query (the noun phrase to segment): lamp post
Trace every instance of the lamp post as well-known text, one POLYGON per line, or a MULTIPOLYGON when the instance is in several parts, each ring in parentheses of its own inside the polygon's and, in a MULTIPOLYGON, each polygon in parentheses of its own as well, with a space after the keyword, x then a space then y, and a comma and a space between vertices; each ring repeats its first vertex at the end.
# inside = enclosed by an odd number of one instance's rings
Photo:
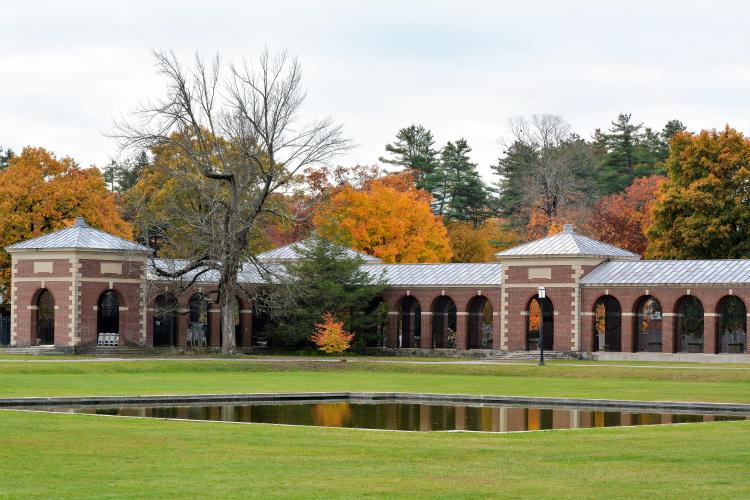
POLYGON ((544 322, 543 309, 543 303, 546 296, 546 291, 545 287, 540 285, 538 288, 538 296, 540 312, 539 333, 539 342, 540 356, 539 360, 538 365, 543 366, 544 364, 544 347, 543 326, 544 322))

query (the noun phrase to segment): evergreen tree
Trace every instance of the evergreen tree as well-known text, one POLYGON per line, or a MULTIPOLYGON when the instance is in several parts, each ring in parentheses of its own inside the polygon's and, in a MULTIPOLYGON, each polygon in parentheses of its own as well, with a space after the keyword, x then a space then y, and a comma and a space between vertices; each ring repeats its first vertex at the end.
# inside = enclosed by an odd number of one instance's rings
POLYGON ((103 169, 103 176, 107 185, 112 192, 124 193, 134 186, 145 170, 150 164, 148 156, 145 151, 141 151, 138 155, 120 162, 113 160, 103 169))
POLYGON ((0 144, 0 171, 1 171, 8 167, 9 162, 14 156, 14 152, 9 148, 4 149, 0 144))
POLYGON ((373 312, 372 305, 385 286, 382 276, 373 275, 367 271, 362 258, 351 254, 348 249, 316 235, 295 246, 298 259, 286 264, 285 286, 294 292, 294 306, 286 309, 270 333, 275 346, 291 349, 310 346, 309 338, 315 331, 315 325, 324 313, 330 312, 345 323, 345 330, 355 334, 353 346, 362 347, 372 340, 376 326, 385 320, 383 307, 373 312))
POLYGON ((630 184, 635 176, 634 166, 636 162, 636 151, 640 142, 642 123, 635 125, 630 122, 631 114, 620 114, 617 120, 612 122, 612 126, 608 134, 604 134, 603 138, 607 153, 604 157, 599 171, 598 180, 599 189, 604 194, 620 191, 630 184))
POLYGON ((380 162, 400 166, 412 170, 415 177, 416 188, 431 191, 432 187, 426 179, 434 172, 438 162, 438 153, 434 148, 434 140, 431 132, 420 125, 414 124, 408 127, 403 128, 396 134, 396 141, 385 146, 386 151, 391 154, 392 158, 379 158, 380 162))
POLYGON ((472 221, 476 227, 488 216, 487 207, 489 203, 487 190, 476 168, 476 164, 471 162, 469 154, 472 150, 464 138, 449 143, 442 149, 440 166, 428 178, 433 187, 434 200, 433 205, 435 213, 444 217, 446 221, 453 220, 472 221))
POLYGON ((504 152, 504 157, 499 158, 497 164, 490 167, 500 178, 496 185, 497 197, 495 201, 497 213, 502 216, 510 219, 513 225, 517 227, 525 224, 523 206, 525 188, 523 179, 531 164, 538 160, 538 153, 533 146, 517 139, 504 152))

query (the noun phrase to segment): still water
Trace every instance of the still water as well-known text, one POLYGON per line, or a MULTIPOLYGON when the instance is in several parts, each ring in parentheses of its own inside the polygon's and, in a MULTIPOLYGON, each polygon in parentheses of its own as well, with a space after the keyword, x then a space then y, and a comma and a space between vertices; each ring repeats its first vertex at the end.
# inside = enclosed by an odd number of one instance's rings
POLYGON ((345 401, 231 404, 97 407, 45 408, 49 411, 195 420, 266 423, 294 425, 416 431, 450 431, 455 430, 497 432, 527 431, 553 429, 629 426, 748 419, 747 415, 706 414, 618 411, 611 409, 595 409, 547 408, 500 405, 439 404, 399 402, 355 402, 345 401))

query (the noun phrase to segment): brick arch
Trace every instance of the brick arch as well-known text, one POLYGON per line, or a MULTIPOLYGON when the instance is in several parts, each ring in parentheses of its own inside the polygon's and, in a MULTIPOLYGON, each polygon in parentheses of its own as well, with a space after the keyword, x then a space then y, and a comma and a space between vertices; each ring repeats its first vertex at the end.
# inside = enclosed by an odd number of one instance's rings
POLYGON ((725 295, 718 299, 714 308, 715 314, 715 341, 713 353, 748 353, 748 344, 747 339, 748 327, 747 304, 738 295, 725 295), (734 302, 739 306, 739 310, 734 311, 736 317, 730 317, 729 313, 726 309, 729 302, 734 302))
POLYGON ((491 349, 494 341, 494 325, 495 321, 494 314, 495 311, 490 298, 485 295, 474 295, 464 304, 464 310, 466 313, 466 345, 467 349, 491 349), (489 324, 484 316, 484 309, 489 305, 489 324), (485 334, 489 328, 489 337, 485 334))
POLYGON ((703 303, 698 296, 685 294, 678 298, 674 303, 672 307, 673 318, 672 345, 673 352, 686 352, 703 353, 705 341, 705 308, 703 303), (693 317, 699 310, 700 314, 700 318, 693 317), (689 310, 691 306, 696 309, 689 310))
POLYGON ((459 325, 461 324, 458 318, 459 311, 455 301, 449 294, 441 294, 433 299, 430 305, 432 348, 452 348, 461 349, 465 348, 465 339, 459 338, 459 325), (436 311, 439 306, 440 310, 436 311))
POLYGON ((662 352, 665 339, 671 344, 670 327, 665 336, 665 326, 671 326, 668 322, 664 320, 665 309, 669 310, 672 308, 665 308, 664 302, 654 293, 639 295, 634 301, 631 308, 633 315, 633 325, 632 352, 662 352), (656 306, 658 306, 660 317, 656 316, 656 306), (652 299, 657 302, 650 305, 647 303, 652 299))
POLYGON ((591 346, 592 351, 601 350, 619 352, 622 350, 622 332, 623 326, 622 303, 615 295, 609 294, 600 294, 592 303, 590 313, 593 315, 592 328, 590 332, 584 332, 585 335, 592 335, 591 346), (604 345, 601 344, 597 330, 598 324, 597 310, 600 303, 604 305, 604 345))
POLYGON ((56 310, 58 301, 53 292, 49 288, 41 287, 31 294, 31 301, 30 305, 34 306, 30 320, 31 330, 30 332, 32 345, 42 343, 46 343, 43 338, 50 336, 47 340, 51 340, 52 345, 56 343, 57 337, 60 333, 57 328, 58 314, 56 310), (52 309, 52 313, 51 322, 45 321, 45 325, 40 325, 40 315, 39 302, 45 292, 51 297, 52 309), (46 336, 41 335, 40 328, 51 328, 51 334, 46 336))
POLYGON ((534 350, 539 349, 539 330, 537 326, 532 324, 531 308, 534 301, 538 301, 540 305, 540 324, 543 328, 544 348, 550 350, 555 349, 556 340, 554 320, 555 305, 551 298, 547 295, 542 303, 538 298, 538 293, 531 293, 526 300, 524 309, 526 313, 525 332, 525 342, 526 350, 534 350))

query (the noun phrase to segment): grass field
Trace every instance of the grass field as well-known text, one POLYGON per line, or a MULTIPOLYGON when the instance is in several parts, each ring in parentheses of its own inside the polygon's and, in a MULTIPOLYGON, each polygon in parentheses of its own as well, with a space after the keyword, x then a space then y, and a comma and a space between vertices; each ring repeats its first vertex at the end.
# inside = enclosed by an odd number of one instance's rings
POLYGON ((3 410, 0 414, 0 461, 4 464, 0 490, 1 497, 156 497, 163 498, 202 497, 349 497, 365 495, 380 496, 464 498, 494 496, 523 497, 614 497, 633 496, 667 498, 704 497, 747 498, 750 494, 747 474, 750 463, 750 422, 728 422, 651 427, 541 432, 503 435, 455 433, 405 433, 335 429, 108 418, 79 415, 27 414, 3 410))
POLYGON ((191 361, 174 359, 141 361, 69 363, 50 361, 42 363, 0 362, 0 397, 21 396, 120 395, 320 391, 389 391, 625 399, 732 402, 750 402, 750 370, 703 365, 700 370, 689 367, 650 368, 589 363, 582 366, 562 362, 546 366, 501 364, 485 365, 378 363, 361 361, 329 363, 305 360, 279 362, 229 361, 191 361))
MULTIPOLYGON (((161 497, 350 497, 354 496, 449 497, 521 496, 546 497, 722 497, 741 498, 750 496, 750 421, 504 434, 456 433, 414 433, 116 418, 86 415, 30 413, 0 410, 0 463, 4 464, 0 487, 0 497, 161 497)), ((325 363, 304 359, 276 363, 252 361, 191 361, 175 359, 119 362, 0 362, 0 397, 23 396, 157 394, 317 391, 398 391, 669 400, 750 402, 750 370, 741 367, 629 365, 553 363, 547 366, 376 363, 365 361, 325 363)))

